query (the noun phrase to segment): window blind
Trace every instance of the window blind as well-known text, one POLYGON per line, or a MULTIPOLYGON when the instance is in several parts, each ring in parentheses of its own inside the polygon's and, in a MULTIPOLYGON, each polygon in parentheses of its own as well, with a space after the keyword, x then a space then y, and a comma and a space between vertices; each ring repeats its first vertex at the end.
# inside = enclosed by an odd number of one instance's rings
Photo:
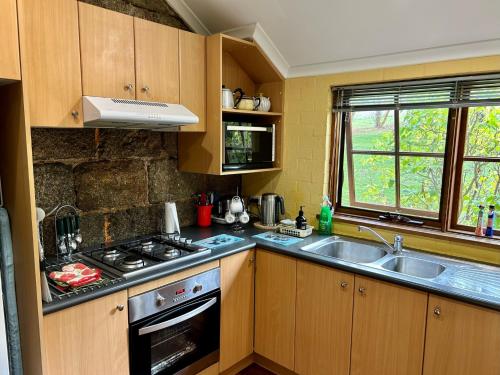
POLYGON ((492 74, 478 76, 454 77, 437 79, 406 81, 377 84, 357 85, 338 87, 332 87, 333 97, 334 97, 333 110, 337 112, 364 111, 424 108, 450 108, 489 105, 500 105, 500 74, 492 74))

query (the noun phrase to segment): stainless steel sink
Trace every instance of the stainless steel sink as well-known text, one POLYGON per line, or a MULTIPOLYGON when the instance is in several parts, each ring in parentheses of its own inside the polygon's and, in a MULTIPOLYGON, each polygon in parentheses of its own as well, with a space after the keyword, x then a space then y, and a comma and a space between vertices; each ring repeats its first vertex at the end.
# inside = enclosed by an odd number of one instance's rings
POLYGON ((318 243, 314 243, 310 245, 303 247, 302 250, 320 255, 328 256, 350 262, 359 263, 371 263, 381 258, 387 254, 381 247, 352 242, 345 241, 331 238, 331 240, 322 241, 318 243))
POLYGON ((446 268, 446 267, 438 263, 422 260, 420 259, 402 256, 397 256, 382 264, 381 267, 388 270, 422 278, 431 279, 435 278, 441 274, 446 268))

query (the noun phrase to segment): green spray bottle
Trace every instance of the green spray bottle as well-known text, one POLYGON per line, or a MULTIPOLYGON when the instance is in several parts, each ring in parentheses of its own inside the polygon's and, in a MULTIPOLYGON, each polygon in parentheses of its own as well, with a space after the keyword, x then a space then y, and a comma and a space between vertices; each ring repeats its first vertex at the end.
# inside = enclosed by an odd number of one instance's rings
POLYGON ((323 202, 321 208, 318 229, 318 233, 325 235, 331 235, 332 229, 332 205, 328 197, 324 195, 323 202))

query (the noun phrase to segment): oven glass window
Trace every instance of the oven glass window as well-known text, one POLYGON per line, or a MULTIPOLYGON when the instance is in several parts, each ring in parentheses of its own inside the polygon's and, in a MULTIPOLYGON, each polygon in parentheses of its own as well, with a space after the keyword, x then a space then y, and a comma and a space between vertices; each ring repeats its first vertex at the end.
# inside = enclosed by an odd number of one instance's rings
POLYGON ((131 353, 131 362, 138 360, 138 365, 131 367, 139 373, 155 375, 160 374, 173 374, 190 366, 199 365, 202 370, 218 360, 219 338, 219 315, 220 305, 217 295, 203 298, 194 302, 178 307, 142 324, 137 330, 137 346, 139 350, 135 353, 143 352, 144 358, 134 358, 134 353, 131 353), (139 331, 145 328, 151 330, 146 334, 141 335, 139 331), (171 321, 173 324, 163 328, 161 325, 171 321), (202 361, 211 361, 203 365, 202 361))

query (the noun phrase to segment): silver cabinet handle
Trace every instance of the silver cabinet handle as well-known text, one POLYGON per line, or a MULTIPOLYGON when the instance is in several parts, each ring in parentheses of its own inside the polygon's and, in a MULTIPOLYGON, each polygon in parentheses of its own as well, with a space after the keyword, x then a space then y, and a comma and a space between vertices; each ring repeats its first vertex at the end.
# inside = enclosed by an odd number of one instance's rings
POLYGON ((134 84, 130 83, 126 85, 125 88, 127 91, 132 91, 134 86, 132 85, 134 84))
POLYGON ((199 307, 185 314, 175 318, 166 321, 161 323, 139 329, 139 336, 147 334, 167 328, 187 320, 192 318, 195 316, 200 314, 212 306, 217 302, 217 297, 214 297, 206 303, 199 307))
POLYGON ((72 117, 76 119, 79 115, 79 112, 76 110, 75 110, 71 112, 72 117))
POLYGON ((366 293, 366 289, 364 287, 360 287, 358 290, 361 295, 365 295, 366 293))
POLYGON ((150 89, 149 86, 145 85, 147 86, 144 86, 142 90, 147 93, 151 90, 150 89))
POLYGON ((440 317, 441 315, 441 310, 440 306, 436 306, 433 311, 434 316, 436 317, 440 317))
POLYGON ((125 310, 124 309, 124 305, 122 304, 120 304, 116 306, 116 310, 121 311, 125 310))
POLYGON ((346 282, 344 281, 343 280, 340 284, 341 287, 345 289, 346 288, 350 285, 346 282))

